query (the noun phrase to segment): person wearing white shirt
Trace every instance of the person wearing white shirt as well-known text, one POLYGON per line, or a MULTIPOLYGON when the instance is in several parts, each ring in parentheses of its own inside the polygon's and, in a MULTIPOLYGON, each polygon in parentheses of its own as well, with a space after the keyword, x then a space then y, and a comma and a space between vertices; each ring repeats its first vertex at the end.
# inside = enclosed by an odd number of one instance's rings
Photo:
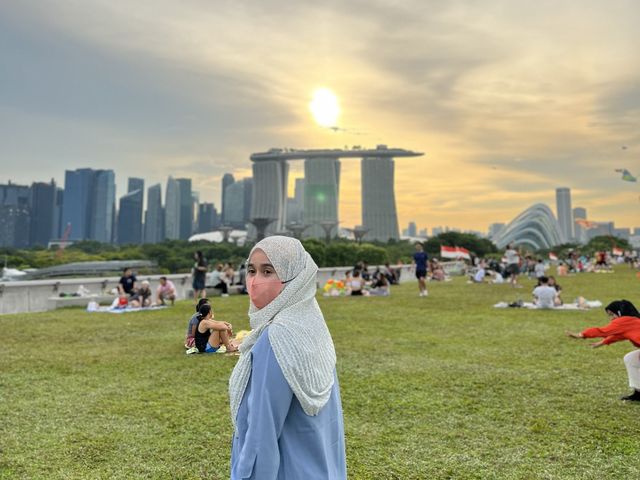
POLYGON ((548 278, 543 276, 539 278, 540 285, 533 290, 534 302, 537 308, 553 308, 555 305, 555 299, 557 294, 555 288, 548 285, 548 278))

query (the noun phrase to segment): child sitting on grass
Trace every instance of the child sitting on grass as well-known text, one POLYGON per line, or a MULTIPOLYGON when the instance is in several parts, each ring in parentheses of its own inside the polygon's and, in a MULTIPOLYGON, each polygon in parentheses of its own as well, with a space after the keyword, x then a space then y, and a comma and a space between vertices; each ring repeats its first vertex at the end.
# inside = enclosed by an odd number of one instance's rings
POLYGON ((201 298, 198 302, 196 306, 196 313, 190 318, 187 329, 184 347, 187 349, 193 348, 195 345, 195 332, 198 324, 199 316, 198 318, 200 308, 206 304, 210 304, 209 299, 205 298, 201 298))
POLYGON ((232 330, 232 325, 227 322, 213 320, 213 309, 210 304, 205 304, 200 307, 198 315, 198 323, 195 332, 195 345, 199 353, 215 353, 223 344, 228 352, 234 352, 238 350, 237 346, 231 342, 232 330))

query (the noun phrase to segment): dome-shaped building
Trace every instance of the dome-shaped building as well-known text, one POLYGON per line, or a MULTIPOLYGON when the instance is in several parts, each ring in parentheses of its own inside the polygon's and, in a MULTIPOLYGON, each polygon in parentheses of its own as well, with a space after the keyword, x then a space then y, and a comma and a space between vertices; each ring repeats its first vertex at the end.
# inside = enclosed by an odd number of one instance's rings
POLYGON ((561 236, 559 224, 550 208, 544 204, 535 204, 521 213, 505 227, 504 227, 494 239, 494 243, 501 249, 512 243, 517 246, 519 245, 531 247, 536 250, 549 248, 563 243, 562 234, 561 236))

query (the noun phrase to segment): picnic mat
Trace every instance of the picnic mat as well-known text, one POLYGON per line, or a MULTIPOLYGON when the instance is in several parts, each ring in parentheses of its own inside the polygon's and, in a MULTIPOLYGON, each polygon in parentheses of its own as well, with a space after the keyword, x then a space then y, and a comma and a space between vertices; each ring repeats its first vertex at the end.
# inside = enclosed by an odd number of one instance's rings
POLYGON ((141 307, 135 308, 129 307, 125 308, 125 309, 102 306, 92 309, 87 309, 87 312, 92 313, 110 313, 117 314, 130 313, 151 311, 155 311, 167 308, 169 308, 165 305, 159 305, 161 306, 141 307))
POLYGON ((585 310, 602 307, 602 302, 597 300, 593 301, 585 301, 580 304, 578 303, 568 303, 551 308, 541 308, 530 302, 516 302, 510 303, 504 302, 500 302, 494 305, 494 308, 524 308, 529 309, 552 310, 562 310, 566 311, 585 310))

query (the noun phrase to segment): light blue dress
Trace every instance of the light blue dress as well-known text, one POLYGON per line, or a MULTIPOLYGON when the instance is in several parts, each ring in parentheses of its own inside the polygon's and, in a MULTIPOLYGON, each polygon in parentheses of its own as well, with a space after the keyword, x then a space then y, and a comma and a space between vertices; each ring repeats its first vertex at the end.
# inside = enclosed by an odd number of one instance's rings
POLYGON ((269 480, 273 479, 302 480, 337 480, 346 479, 346 462, 343 419, 339 387, 336 375, 330 399, 317 416, 307 416, 285 378, 273 352, 266 328, 252 349, 252 370, 250 379, 239 407, 237 418, 237 427, 233 440, 231 462, 231 480, 244 479, 269 480))

